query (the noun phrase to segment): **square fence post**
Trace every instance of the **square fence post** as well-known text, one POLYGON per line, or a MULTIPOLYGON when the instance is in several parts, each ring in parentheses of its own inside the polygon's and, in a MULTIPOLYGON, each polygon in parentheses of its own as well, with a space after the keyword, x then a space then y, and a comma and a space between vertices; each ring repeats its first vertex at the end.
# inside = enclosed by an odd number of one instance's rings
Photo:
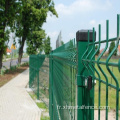
POLYGON ((49 59, 49 110, 50 120, 53 120, 53 55, 52 57, 53 52, 53 50, 50 54, 49 59))
POLYGON ((29 88, 31 88, 31 54, 29 57, 29 88))
POLYGON ((39 68, 40 70, 39 64, 40 60, 38 55, 37 54, 37 59, 36 64, 37 72, 36 70, 37 74, 37 98, 39 101, 39 68))
MULTIPOLYGON (((96 38, 96 34, 94 34, 92 30, 89 31, 89 35, 88 32, 88 30, 81 30, 76 33, 77 49, 77 66, 78 64, 77 69, 77 104, 78 108, 77 113, 77 120, 94 120, 94 109, 89 109, 85 107, 90 106, 94 106, 94 87, 90 88, 92 89, 86 88, 85 84, 85 80, 90 78, 88 77, 92 75, 92 74, 90 71, 89 73, 87 69, 86 69, 84 64, 83 63, 82 58, 85 52, 86 51, 89 44, 90 43, 94 41, 93 40, 93 35, 95 35, 94 38, 95 36, 96 38), (88 41, 89 38, 89 42, 88 41)), ((92 53, 91 54, 90 56, 89 54, 89 59, 95 51, 95 48, 92 44, 90 47, 89 45, 89 51, 86 53, 85 57, 86 57, 90 50, 93 49, 92 53)), ((87 83, 88 86, 91 84, 87 83)), ((93 83, 93 78, 92 81, 93 83)), ((88 80, 87 81, 88 83, 88 80)))

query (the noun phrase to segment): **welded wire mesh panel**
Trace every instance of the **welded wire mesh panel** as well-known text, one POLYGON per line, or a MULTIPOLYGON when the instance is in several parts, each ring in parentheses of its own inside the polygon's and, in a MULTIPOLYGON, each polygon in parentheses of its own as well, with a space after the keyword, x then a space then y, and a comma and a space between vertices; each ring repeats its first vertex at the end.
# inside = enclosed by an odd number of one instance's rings
POLYGON ((46 57, 41 67, 40 66, 39 75, 39 96, 42 101, 48 106, 49 106, 49 58, 46 57))
POLYGON ((39 71, 45 59, 45 55, 30 55, 29 62, 29 69, 30 67, 29 72, 30 72, 29 77, 29 86, 34 92, 37 96, 38 100, 39 98, 39 71))
POLYGON ((72 40, 67 43, 53 51, 50 55, 50 115, 52 120, 58 120, 56 119, 65 120, 75 120, 76 118, 76 111, 74 108, 75 105, 76 107, 76 70, 77 66, 76 61, 77 56, 75 55, 77 54, 76 49, 75 40, 72 40))
MULTIPOLYGON (((108 119, 116 120, 120 119, 119 115, 120 103, 119 105, 120 99, 119 101, 120 93, 120 72, 120 62, 119 58, 115 60, 111 57, 115 55, 114 54, 115 52, 118 48, 120 37, 120 15, 118 15, 117 18, 117 33, 115 38, 109 38, 109 22, 107 19, 106 24, 106 40, 101 40, 101 25, 99 25, 99 35, 98 42, 94 42, 94 40, 92 43, 88 42, 88 47, 85 52, 83 57, 82 58, 83 64, 88 71, 88 75, 90 71, 91 72, 95 71, 95 75, 93 72, 93 81, 97 80, 97 84, 95 87, 95 104, 96 110, 94 111, 96 120, 103 120, 101 119, 110 120, 108 119), (101 58, 105 55, 109 48, 109 46, 111 42, 115 42, 115 46, 113 48, 111 52, 107 52, 106 59, 103 59, 101 58), (92 59, 101 48, 103 43, 105 43, 105 45, 103 49, 96 58, 95 60, 92 59), (94 52, 91 48, 91 51, 90 52, 89 48, 94 46, 98 44, 98 48, 94 52), (90 58, 87 57, 92 53, 92 57, 90 58), (95 63, 95 67, 94 65, 95 63)), ((88 32, 88 37, 89 35, 89 30, 88 32)), ((89 41, 89 38, 88 39, 89 41)))

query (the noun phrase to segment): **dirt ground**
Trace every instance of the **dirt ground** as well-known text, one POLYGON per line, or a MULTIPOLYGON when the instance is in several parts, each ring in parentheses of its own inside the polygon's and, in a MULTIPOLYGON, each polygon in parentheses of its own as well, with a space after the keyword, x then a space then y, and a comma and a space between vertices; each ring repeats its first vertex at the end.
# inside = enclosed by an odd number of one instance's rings
POLYGON ((9 70, 6 74, 2 75, 0 75, 0 88, 2 86, 8 82, 13 78, 15 77, 20 73, 21 73, 29 67, 28 65, 24 65, 26 66, 22 66, 18 68, 17 69, 12 71, 13 70, 9 70))
MULTIPOLYGON (((116 112, 114 110, 110 110, 108 113, 108 120, 116 120, 116 114, 115 116, 116 112)), ((101 120, 105 120, 105 110, 101 110, 101 111, 100 115, 101 113, 100 118, 101 120)), ((94 115, 95 119, 93 120, 98 120, 98 110, 95 110, 94 115)), ((120 113, 120 112, 119 111, 119 113, 120 113)))

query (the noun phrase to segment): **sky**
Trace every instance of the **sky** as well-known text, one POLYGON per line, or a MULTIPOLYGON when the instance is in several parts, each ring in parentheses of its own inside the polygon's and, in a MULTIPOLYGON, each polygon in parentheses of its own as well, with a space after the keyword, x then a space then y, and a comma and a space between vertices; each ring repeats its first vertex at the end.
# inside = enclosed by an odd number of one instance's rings
MULTIPOLYGON (((46 32, 47 35, 50 36, 52 49, 55 49, 56 45, 56 41, 60 31, 62 31, 62 39, 64 42, 65 43, 69 41, 71 39, 76 38, 76 32, 79 30, 84 29, 88 30, 89 29, 93 29, 94 26, 97 33, 97 37, 96 41, 98 41, 98 25, 101 24, 102 36, 102 40, 106 39, 106 20, 109 20, 109 37, 111 38, 116 37, 117 33, 117 14, 120 14, 120 0, 54 0, 55 6, 55 8, 57 12, 59 17, 57 19, 53 14, 51 17, 51 13, 48 13, 48 15, 46 23, 44 23, 43 28, 46 32)), ((103 45, 102 47, 104 47, 103 45)))

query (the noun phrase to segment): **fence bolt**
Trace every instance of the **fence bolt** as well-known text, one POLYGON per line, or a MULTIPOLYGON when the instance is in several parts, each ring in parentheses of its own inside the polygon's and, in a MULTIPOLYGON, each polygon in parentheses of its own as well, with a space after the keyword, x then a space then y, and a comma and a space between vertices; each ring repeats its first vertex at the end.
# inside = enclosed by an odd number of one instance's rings
POLYGON ((85 80, 85 87, 87 87, 88 83, 87 77, 85 80))
POLYGON ((96 85, 96 80, 94 80, 94 85, 96 85))

